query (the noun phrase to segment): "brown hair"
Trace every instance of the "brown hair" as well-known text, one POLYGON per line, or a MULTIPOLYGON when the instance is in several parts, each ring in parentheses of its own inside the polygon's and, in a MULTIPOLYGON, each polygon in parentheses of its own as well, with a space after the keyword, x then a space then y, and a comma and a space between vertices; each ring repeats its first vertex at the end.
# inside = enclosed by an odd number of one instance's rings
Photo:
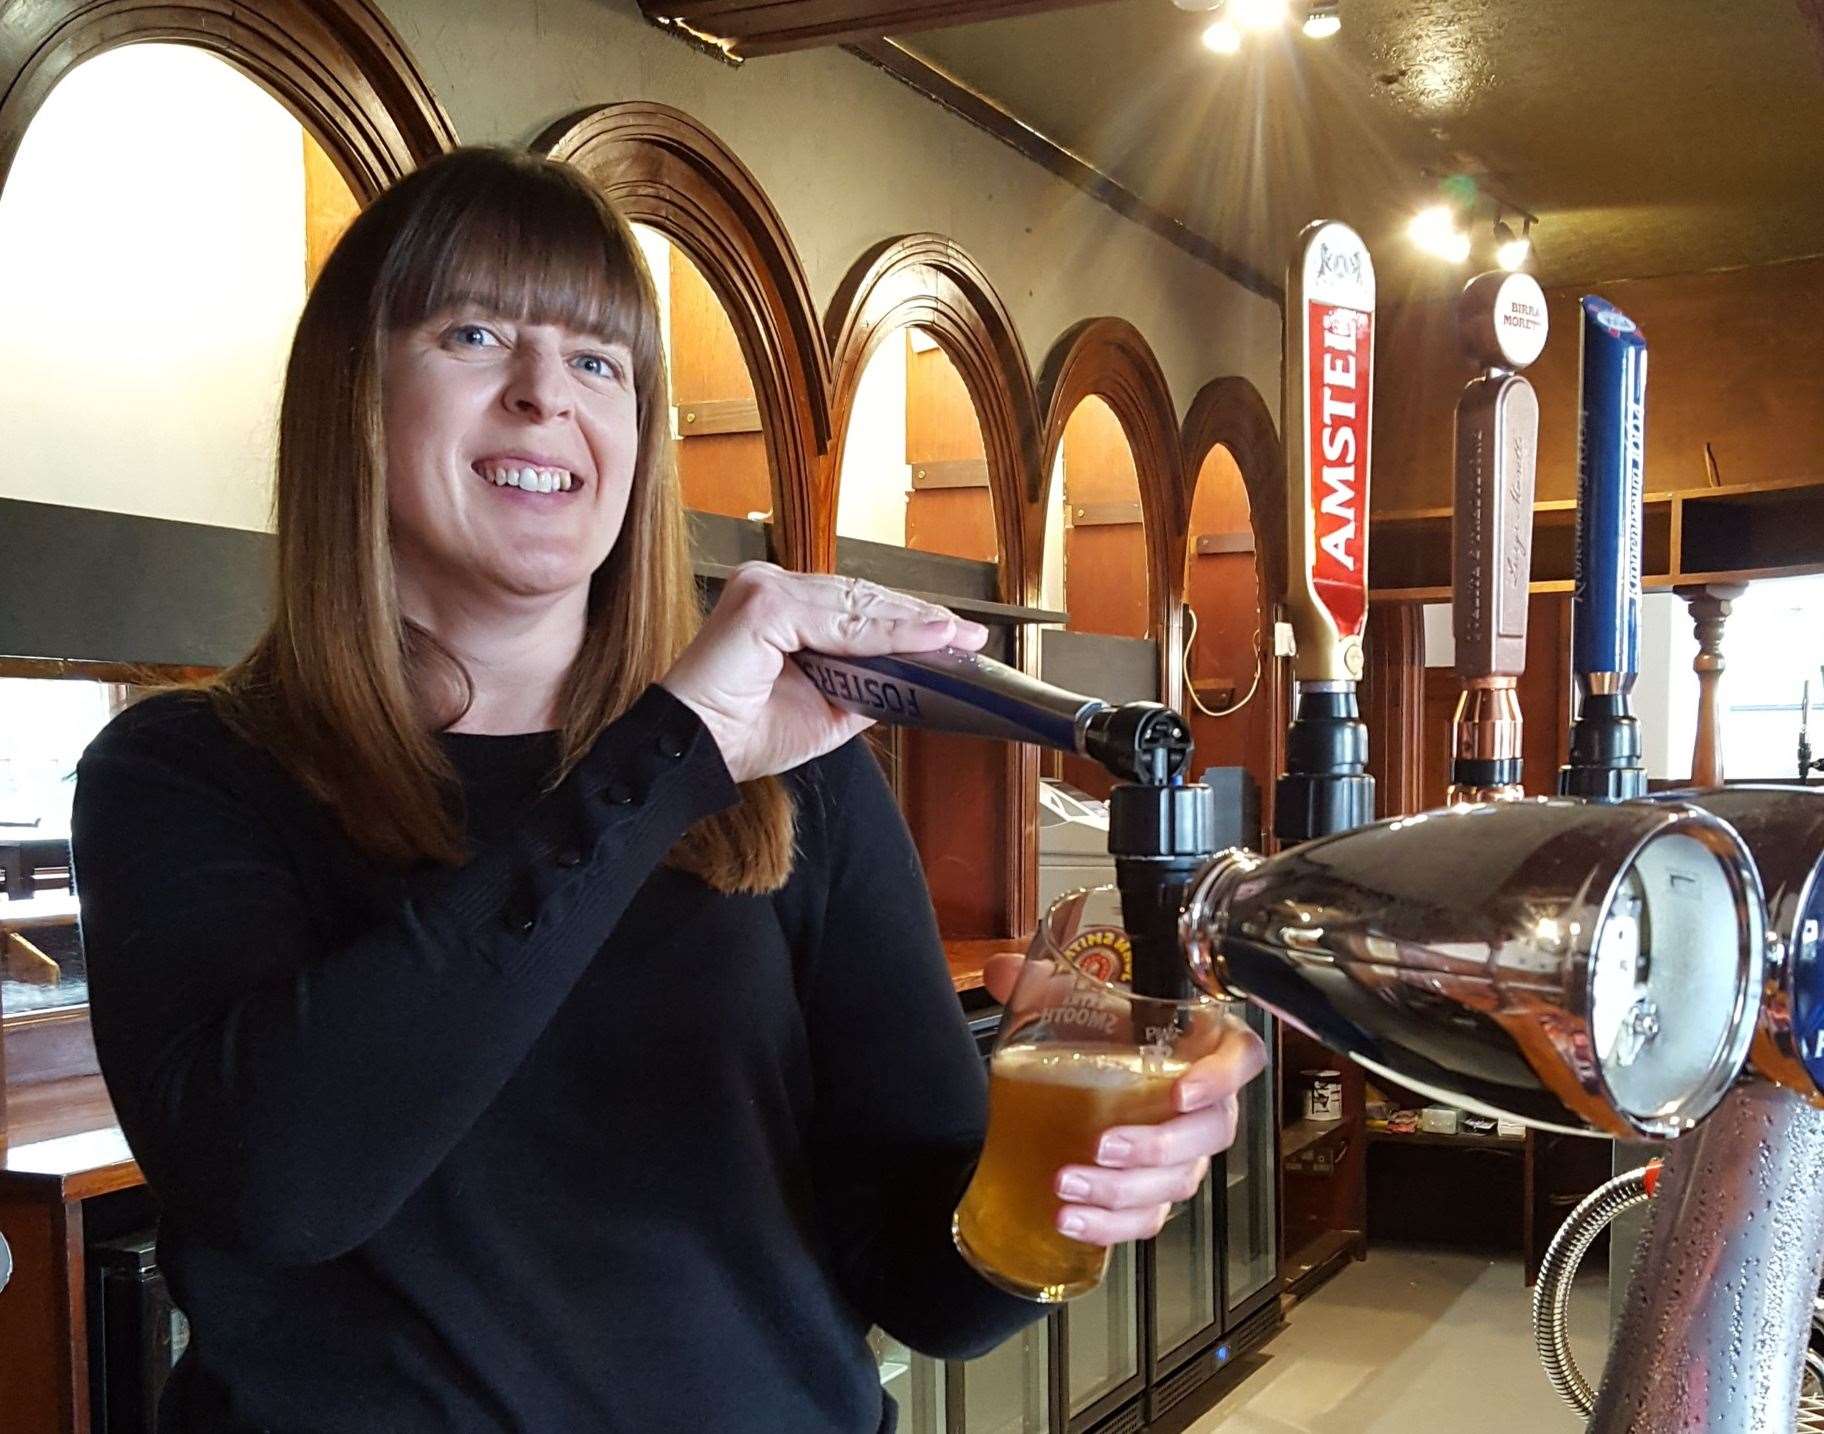
MULTIPOLYGON (((559 695, 561 734, 553 786, 680 653, 702 620, 676 476, 657 301, 635 239, 601 193, 571 167, 521 152, 471 147, 440 156, 387 190, 358 216, 332 252, 304 306, 288 362, 280 414, 275 502, 278 556, 273 620, 249 655, 205 685, 229 725, 270 752, 336 814, 351 840, 376 858, 401 863, 466 860, 456 775, 434 736, 466 710, 473 688, 459 661, 399 610, 389 533, 380 376, 388 331, 422 323, 465 301, 522 321, 559 324, 629 345, 637 400, 638 447, 627 511, 617 542, 591 580, 583 643, 559 695)), ((782 886, 792 867, 795 813, 784 783, 771 777, 744 784, 739 805, 696 824, 668 858, 723 892, 764 892, 782 886)))

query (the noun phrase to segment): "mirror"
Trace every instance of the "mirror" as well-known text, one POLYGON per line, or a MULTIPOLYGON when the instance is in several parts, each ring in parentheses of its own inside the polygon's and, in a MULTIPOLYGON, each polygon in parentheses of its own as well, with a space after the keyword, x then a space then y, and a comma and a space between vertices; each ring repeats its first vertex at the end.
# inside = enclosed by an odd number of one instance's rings
POLYGON ((994 563, 999 558, 994 509, 980 424, 961 374, 933 337, 919 326, 907 326, 878 345, 863 371, 850 415, 840 476, 837 521, 838 536, 953 557, 994 563))
MULTIPOLYGON (((980 420, 959 369, 930 332, 911 324, 888 334, 878 343, 862 371, 847 419, 837 491, 838 566, 893 586, 937 595, 1000 594, 996 514, 980 420), (901 552, 856 549, 858 542, 901 552), (968 569, 940 560, 963 560, 968 569)), ((952 735, 875 726, 867 738, 888 778, 920 854, 943 936, 954 940, 1007 936, 1012 893, 1009 878, 1008 747, 952 735)), ((996 629, 988 650, 997 650, 1004 631, 996 629)))
MULTIPOLYGON (((1067 612, 1066 634, 1108 638, 1146 638, 1149 634, 1149 570, 1138 472, 1128 436, 1115 412, 1101 397, 1082 398, 1066 420, 1049 477, 1041 571, 1041 606, 1067 612)), ((1158 699, 1157 653, 1136 644, 1075 643, 1047 634, 1042 676, 1062 686, 1114 701, 1158 699)), ((1056 802, 1041 788, 1041 899, 1046 889, 1050 824, 1062 833, 1069 804, 1086 796, 1099 803, 1108 796, 1113 781, 1101 767, 1079 757, 1047 753, 1041 760, 1042 782, 1063 788, 1063 801, 1056 802)))
POLYGON ((655 286, 664 341, 679 481, 686 509, 763 522, 772 517, 773 489, 761 415, 754 385, 735 328, 721 300, 688 254, 657 229, 634 223, 633 229, 655 286))
POLYGON ((1216 443, 1203 458, 1194 483, 1185 561, 1185 711, 1191 722, 1199 769, 1212 766, 1247 766, 1263 788, 1276 775, 1265 770, 1273 714, 1261 698, 1266 632, 1259 605, 1260 583, 1248 497, 1242 473, 1229 448, 1216 443))
MULTIPOLYGON (((135 44, 100 54, 73 69, 46 98, 23 137, 0 203, 0 314, 9 342, 0 356, 0 441, 9 457, 0 478, 0 498, 255 531, 269 529, 279 395, 286 356, 308 287, 359 204, 321 146, 278 101, 226 61, 184 44, 135 44)), ((68 823, 75 762, 88 742, 136 689, 66 676, 8 676, 0 679, 0 1008, 7 1015, 81 1005, 88 993, 69 874, 68 823)))
POLYGON ((8 454, 0 496, 244 529, 269 529, 278 398, 286 355, 309 282, 358 205, 321 147, 276 99, 224 61, 188 45, 138 44, 101 54, 73 69, 49 95, 24 135, 0 200, 0 274, 0 328, 13 337, 0 356, 0 382, 10 401, 0 409, 0 440, 8 454))

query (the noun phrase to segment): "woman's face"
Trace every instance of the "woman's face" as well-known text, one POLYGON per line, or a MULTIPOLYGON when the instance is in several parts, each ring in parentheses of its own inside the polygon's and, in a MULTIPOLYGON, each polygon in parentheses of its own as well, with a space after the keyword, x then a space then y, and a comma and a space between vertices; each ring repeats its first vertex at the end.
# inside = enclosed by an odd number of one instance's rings
POLYGON ((432 603, 544 598, 582 592, 618 538, 627 506, 637 451, 638 417, 628 346, 551 324, 527 323, 474 309, 461 309, 390 334, 382 373, 389 515, 402 592, 432 603))

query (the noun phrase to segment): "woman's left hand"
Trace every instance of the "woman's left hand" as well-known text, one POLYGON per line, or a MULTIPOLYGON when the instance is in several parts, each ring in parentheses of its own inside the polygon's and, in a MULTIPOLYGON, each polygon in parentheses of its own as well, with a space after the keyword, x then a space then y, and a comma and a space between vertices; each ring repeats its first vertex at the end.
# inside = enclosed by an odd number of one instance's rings
MULTIPOLYGON (((1259 1037, 1239 1019, 1225 1017, 1205 1034, 1202 1051, 1172 1089, 1177 1116, 1155 1124, 1112 1127, 1103 1135, 1096 1165, 1066 1165, 1054 1176, 1054 1190, 1062 1203, 1057 1218, 1060 1232, 1088 1244, 1107 1245, 1157 1236, 1175 1203, 1193 1198, 1208 1171, 1210 1157, 1227 1149, 1235 1138, 1238 1113, 1237 1093, 1266 1067, 1266 1051, 1259 1037)), ((989 957, 983 983, 1003 1004, 1011 994, 1024 957, 1012 954, 989 957)))

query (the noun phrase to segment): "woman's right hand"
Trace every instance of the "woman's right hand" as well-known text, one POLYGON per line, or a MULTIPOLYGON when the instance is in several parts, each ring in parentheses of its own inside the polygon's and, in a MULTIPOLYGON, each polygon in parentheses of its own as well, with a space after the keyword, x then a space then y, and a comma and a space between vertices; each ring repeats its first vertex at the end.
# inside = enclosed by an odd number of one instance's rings
POLYGON ((735 569, 704 626, 659 683, 698 714, 715 739, 731 776, 738 782, 786 771, 836 748, 869 725, 872 720, 832 706, 789 657, 802 649, 856 656, 925 652, 948 646, 974 651, 986 641, 987 629, 937 606, 866 581, 832 575, 793 573, 769 563, 749 563, 735 569))

